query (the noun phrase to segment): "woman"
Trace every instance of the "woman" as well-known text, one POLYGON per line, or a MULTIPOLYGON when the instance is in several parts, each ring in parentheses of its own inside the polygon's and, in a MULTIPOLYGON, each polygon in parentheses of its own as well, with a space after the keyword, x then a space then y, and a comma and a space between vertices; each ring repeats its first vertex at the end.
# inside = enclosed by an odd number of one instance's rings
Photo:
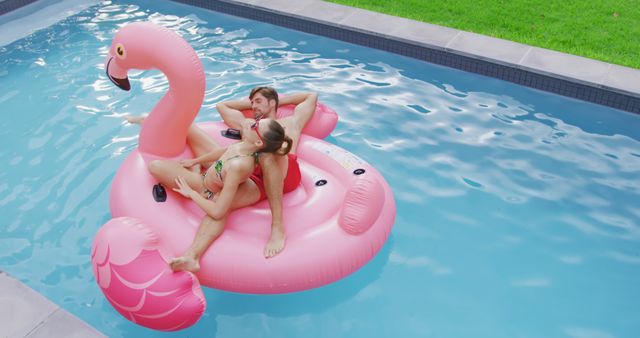
MULTIPOLYGON (((241 123, 241 141, 224 148, 215 143, 203 130, 194 125, 189 129, 188 142, 196 157, 191 160, 172 161, 168 160, 155 160, 149 163, 149 172, 161 183, 193 201, 204 210, 206 214, 191 245, 181 257, 173 259, 170 263, 172 270, 199 271, 199 259, 209 246, 223 231, 227 215, 230 211, 254 204, 266 198, 261 169, 257 164, 260 153, 271 153, 286 156, 288 160, 282 169, 284 180, 284 193, 292 191, 300 184, 300 172, 296 156, 289 153, 294 143, 292 139, 285 135, 284 128, 276 121, 272 119, 253 120, 247 119, 241 123), (201 175, 200 167, 205 169, 201 175)), ((141 123, 143 118, 127 118, 130 123, 141 123)))
MULTIPOLYGON (((198 157, 190 160, 183 160, 178 162, 169 160, 156 160, 149 163, 149 172, 164 185, 171 188, 185 197, 191 199, 203 209, 207 215, 214 219, 222 219, 230 210, 254 204, 266 198, 260 169, 257 165, 259 153, 274 153, 280 155, 287 155, 290 159, 285 182, 285 193, 296 188, 300 181, 299 168, 294 156, 288 154, 293 144, 292 139, 286 136, 282 126, 276 121, 271 119, 253 120, 246 119, 242 124, 241 135, 241 141, 233 144, 227 148, 223 148, 215 144, 208 146, 214 148, 205 153, 198 151, 198 144, 190 144, 198 157), (202 165, 206 169, 201 175, 199 169, 202 165)), ((189 133, 202 133, 203 131, 194 126, 189 133)), ((191 141, 198 137, 189 137, 191 141)))

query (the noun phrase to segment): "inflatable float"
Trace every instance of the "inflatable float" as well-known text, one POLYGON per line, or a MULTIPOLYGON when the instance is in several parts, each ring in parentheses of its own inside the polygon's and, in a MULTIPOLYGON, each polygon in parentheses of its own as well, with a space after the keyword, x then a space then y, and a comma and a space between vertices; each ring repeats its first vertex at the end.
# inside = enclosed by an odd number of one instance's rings
MULTIPOLYGON (((370 165, 355 155, 317 138, 325 136, 335 127, 337 116, 327 106, 319 105, 309 126, 301 137, 297 151, 302 177, 300 187, 283 196, 284 220, 287 231, 287 245, 284 251, 269 260, 263 257, 263 248, 270 234, 271 216, 267 200, 230 213, 223 233, 202 257, 200 271, 195 275, 188 272, 172 272, 168 265, 170 259, 181 255, 191 243, 204 213, 196 204, 171 191, 163 198, 153 193, 157 183, 147 170, 147 164, 151 159, 164 158, 177 159, 194 157, 186 144, 187 131, 199 110, 204 96, 205 81, 202 66, 195 52, 188 43, 170 30, 148 23, 133 23, 122 28, 115 36, 105 62, 108 79, 127 91, 130 87, 127 75, 129 69, 159 69, 168 77, 170 89, 154 108, 141 127, 139 146, 128 156, 115 176, 110 196, 111 219, 98 231, 92 247, 91 260, 94 275, 107 300, 128 320, 153 329, 169 331, 185 328, 196 322, 204 312, 206 304, 200 285, 240 293, 287 293, 318 287, 345 277, 361 267, 379 251, 390 233, 395 217, 395 202, 390 188, 382 176, 370 165)), ((235 141, 221 135, 227 127, 220 122, 198 124, 222 145, 235 141)))

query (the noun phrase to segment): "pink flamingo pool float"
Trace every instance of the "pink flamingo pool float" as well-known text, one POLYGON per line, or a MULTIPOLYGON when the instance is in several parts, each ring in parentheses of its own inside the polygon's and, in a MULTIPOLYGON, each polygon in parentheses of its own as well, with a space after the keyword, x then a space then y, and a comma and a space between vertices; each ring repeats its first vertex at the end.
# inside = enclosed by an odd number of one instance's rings
MULTIPOLYGON (((107 77, 117 85, 127 91, 130 87, 127 75, 129 69, 160 69, 167 77, 171 87, 142 124, 138 146, 125 160, 114 179, 110 196, 110 209, 113 217, 98 231, 92 247, 91 262, 96 281, 110 303, 128 320, 143 326, 164 331, 179 330, 193 325, 202 315, 207 305, 200 285, 240 293, 287 293, 318 287, 345 277, 361 267, 377 253, 388 237, 395 219, 395 204, 392 192, 385 180, 371 165, 345 150, 321 140, 334 129, 338 116, 326 106, 319 104, 313 117, 300 140, 298 154, 302 176, 301 185, 294 191, 285 195, 283 200, 287 239, 287 248, 274 258, 265 259, 261 251, 269 236, 271 215, 266 201, 235 211, 230 215, 224 232, 213 244, 201 259, 201 270, 195 275, 188 272, 172 272, 168 265, 169 260, 183 253, 189 245, 204 214, 195 204, 168 190, 166 201, 156 201, 152 192, 157 183, 146 170, 148 161, 159 158, 191 158, 192 154, 186 143, 187 131, 199 111, 205 93, 205 79, 201 62, 189 44, 172 31, 150 23, 132 23, 120 29, 114 37, 105 62, 107 77)), ((220 122, 200 125, 221 144, 233 142, 219 133, 227 128, 220 122)), ((278 114, 292 114, 292 107, 283 107, 278 114)))

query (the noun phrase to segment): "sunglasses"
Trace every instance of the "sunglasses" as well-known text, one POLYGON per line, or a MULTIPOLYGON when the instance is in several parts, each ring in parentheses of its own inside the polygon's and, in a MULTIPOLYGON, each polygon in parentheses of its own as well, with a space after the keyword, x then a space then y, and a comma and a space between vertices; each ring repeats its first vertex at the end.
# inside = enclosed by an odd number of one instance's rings
POLYGON ((259 119, 256 119, 254 123, 250 126, 250 129, 254 130, 263 144, 264 144, 264 141, 259 131, 259 119))

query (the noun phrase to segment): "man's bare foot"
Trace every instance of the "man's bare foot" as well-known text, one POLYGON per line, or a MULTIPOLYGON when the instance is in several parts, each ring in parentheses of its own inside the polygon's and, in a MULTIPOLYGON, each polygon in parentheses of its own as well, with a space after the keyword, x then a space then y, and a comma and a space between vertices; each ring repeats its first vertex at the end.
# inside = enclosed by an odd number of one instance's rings
POLYGON ((277 255, 283 250, 285 246, 286 236, 283 227, 272 227, 271 235, 266 245, 264 250, 264 254, 265 258, 271 258, 277 255))
POLYGON ((188 271, 193 273, 197 273, 200 268, 198 261, 192 258, 185 256, 175 258, 169 263, 172 270, 175 271, 188 271))
POLYGON ((137 116, 128 115, 124 116, 124 118, 128 123, 133 124, 141 124, 144 120, 147 117, 143 116, 137 116))

